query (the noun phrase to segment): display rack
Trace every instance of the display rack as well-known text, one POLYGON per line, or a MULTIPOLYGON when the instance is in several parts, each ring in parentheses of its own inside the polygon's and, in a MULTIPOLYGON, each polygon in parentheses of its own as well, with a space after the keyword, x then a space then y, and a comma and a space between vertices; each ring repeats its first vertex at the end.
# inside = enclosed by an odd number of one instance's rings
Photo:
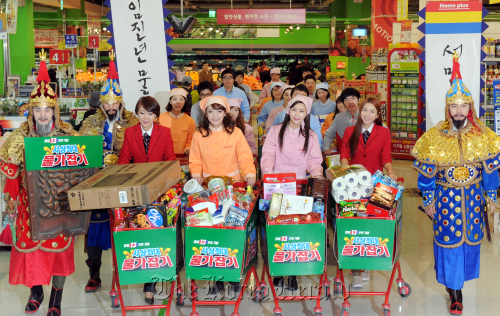
POLYGON ((483 117, 480 117, 480 120, 488 127, 494 131, 494 114, 493 91, 493 86, 492 82, 489 82, 488 77, 488 66, 495 66, 500 64, 500 58, 492 57, 488 57, 490 58, 485 58, 482 62, 485 68, 485 71, 482 77, 484 81, 484 88, 482 88, 481 92, 484 96, 484 100, 481 104, 486 111, 483 117))

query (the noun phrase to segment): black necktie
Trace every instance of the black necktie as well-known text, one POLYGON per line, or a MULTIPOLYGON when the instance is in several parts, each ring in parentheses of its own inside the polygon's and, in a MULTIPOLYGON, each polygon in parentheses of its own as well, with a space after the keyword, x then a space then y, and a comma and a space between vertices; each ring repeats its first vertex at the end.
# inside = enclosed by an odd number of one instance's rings
POLYGON ((143 138, 144 146, 146 155, 147 155, 150 142, 150 135, 149 135, 146 133, 144 133, 143 138))
POLYGON ((370 132, 367 130, 366 129, 363 133, 364 144, 366 145, 368 139, 370 135, 370 132))

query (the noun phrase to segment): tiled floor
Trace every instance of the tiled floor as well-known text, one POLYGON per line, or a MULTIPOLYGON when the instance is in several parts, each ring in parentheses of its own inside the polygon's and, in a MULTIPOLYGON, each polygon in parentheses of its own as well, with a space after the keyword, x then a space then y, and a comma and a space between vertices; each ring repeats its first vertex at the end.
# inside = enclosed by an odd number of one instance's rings
MULTIPOLYGON (((448 315, 449 302, 444 287, 436 282, 433 266, 432 238, 433 234, 430 220, 416 208, 420 201, 417 197, 404 196, 404 210, 401 266, 404 280, 412 286, 412 294, 407 298, 402 298, 398 295, 396 283, 392 285, 390 300, 392 315, 448 315)), ((116 315, 122 312, 111 308, 109 294, 111 279, 111 259, 109 250, 105 253, 102 271, 103 286, 96 293, 86 294, 83 289, 88 278, 88 271, 84 262, 86 257, 83 253, 83 239, 79 239, 75 251, 76 272, 67 278, 63 298, 63 315, 96 315, 116 315)), ((493 243, 483 242, 480 278, 466 283, 464 290, 464 315, 499 315, 498 282, 500 283, 499 263, 500 235, 494 235, 493 243)), ((8 282, 8 269, 10 253, 8 249, 1 249, 0 254, 0 315, 22 315, 29 295, 29 289, 24 286, 11 286, 8 282)), ((352 297, 350 315, 383 315, 382 307, 384 297, 352 297)), ((274 301, 268 301, 258 304, 253 302, 247 293, 241 303, 240 311, 241 315, 273 315, 274 301)), ((313 315, 314 301, 296 301, 280 303, 284 315, 313 315)), ((390 275, 389 271, 374 271, 370 282, 365 283, 363 291, 385 291, 390 275)), ((416 188, 416 173, 412 171, 410 162, 394 162, 397 175, 405 178, 405 187, 416 188)), ((127 304, 142 304, 142 285, 124 286, 124 296, 127 304)), ((340 315, 342 299, 322 300, 323 315, 340 315)), ((231 315, 232 307, 206 307, 198 309, 199 315, 231 315)), ((172 306, 171 315, 190 315, 191 305, 188 300, 184 307, 172 306)), ((328 249, 328 269, 330 281, 334 277, 336 270, 335 260, 332 251, 328 249)), ((40 311, 33 315, 46 315, 50 287, 44 286, 46 299, 40 311)), ((318 276, 298 278, 303 285, 315 285, 318 281, 318 276)), ((145 312, 128 312, 129 315, 158 315, 158 310, 145 312)), ((200 289, 201 300, 205 298, 205 290, 200 289)), ((259 260, 258 269, 260 275, 263 260, 259 260)), ((187 283, 184 276, 182 272, 182 282, 187 283)), ((204 284, 198 284, 201 289, 204 284)))

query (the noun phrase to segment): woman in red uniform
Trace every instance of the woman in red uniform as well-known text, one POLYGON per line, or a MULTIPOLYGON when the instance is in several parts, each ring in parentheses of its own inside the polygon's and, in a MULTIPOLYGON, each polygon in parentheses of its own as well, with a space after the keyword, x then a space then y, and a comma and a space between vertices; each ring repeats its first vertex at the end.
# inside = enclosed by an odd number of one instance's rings
MULTIPOLYGON (((384 168, 391 179, 397 179, 392 167, 391 144, 391 135, 389 129, 382 125, 381 110, 379 101, 370 97, 362 103, 356 125, 346 128, 342 142, 341 159, 341 164, 346 165, 361 164, 372 174, 378 170, 383 171, 384 168)), ((353 276, 353 287, 362 287, 364 281, 370 281, 370 270, 352 270, 353 276)))
MULTIPOLYGON (((136 105, 135 112, 137 115, 140 123, 125 130, 124 142, 119 157, 119 164, 139 163, 152 162, 175 160, 174 147, 170 129, 154 122, 160 116, 160 107, 156 99, 150 96, 140 98, 136 105)), ((154 283, 147 283, 144 285, 145 301, 151 305, 154 303, 153 293, 154 283)))

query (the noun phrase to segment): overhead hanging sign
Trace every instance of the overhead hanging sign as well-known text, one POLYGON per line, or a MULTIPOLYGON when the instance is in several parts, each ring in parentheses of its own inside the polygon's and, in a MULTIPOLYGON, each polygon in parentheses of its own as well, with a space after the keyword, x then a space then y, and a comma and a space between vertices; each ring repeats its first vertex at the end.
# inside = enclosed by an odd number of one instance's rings
POLYGON ((473 100, 475 101, 476 113, 481 117, 485 110, 479 106, 482 101, 481 88, 481 67, 481 41, 483 29, 483 7, 480 0, 470 1, 433 1, 427 3, 425 14, 425 52, 425 78, 426 120, 425 128, 428 129, 445 119, 445 95, 448 89, 452 71, 452 53, 457 52, 460 58, 460 70, 464 83, 471 92, 473 100))
POLYGON ((169 68, 167 54, 165 26, 169 24, 164 21, 164 9, 161 1, 149 0, 134 0, 130 1, 116 0, 111 0, 112 31, 121 86, 124 98, 124 102, 128 110, 133 111, 136 103, 139 98, 147 95, 155 97, 162 107, 168 105, 168 94, 170 90, 169 79, 169 68))
POLYGON ((396 10, 397 6, 396 1, 398 0, 372 0, 372 8, 373 16, 371 24, 372 28, 372 48, 388 48, 389 44, 393 42, 392 33, 393 35, 393 23, 397 21, 396 10))
POLYGON ((217 24, 306 24, 306 9, 217 9, 217 24))
POLYGON ((58 47, 58 30, 56 29, 34 29, 34 34, 35 48, 39 48, 58 47))
POLYGON ((17 23, 18 7, 18 0, 8 0, 6 5, 7 23, 7 32, 10 34, 16 34, 17 23))

